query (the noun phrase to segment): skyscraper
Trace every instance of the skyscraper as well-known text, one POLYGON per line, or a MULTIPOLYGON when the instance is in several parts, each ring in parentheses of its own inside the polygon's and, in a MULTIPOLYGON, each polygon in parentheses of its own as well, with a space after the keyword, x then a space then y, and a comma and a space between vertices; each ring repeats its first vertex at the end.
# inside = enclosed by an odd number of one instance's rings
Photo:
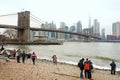
MULTIPOLYGON (((48 32, 48 35, 50 39, 56 39, 56 33, 54 32, 48 32)), ((56 29, 56 24, 52 23, 54 22, 52 21, 53 22, 48 24, 49 29, 57 30, 56 29)))
POLYGON ((71 26, 70 29, 71 32, 75 32, 75 26, 71 26))
POLYGON ((99 37, 100 35, 100 23, 96 20, 98 19, 94 19, 93 31, 93 35, 99 37))
POLYGON ((120 22, 116 22, 112 24, 112 35, 116 36, 117 38, 120 37, 120 22))
POLYGON ((88 27, 91 28, 91 17, 89 17, 89 20, 88 27))
MULTIPOLYGON (((66 27, 65 22, 60 22, 60 26, 59 30, 66 30, 66 27)), ((65 34, 67 33, 58 33, 58 39, 65 40, 65 34)))
MULTIPOLYGON (((39 34, 39 35, 44 36, 48 36, 48 32, 44 31, 40 31, 39 34)), ((49 28, 49 27, 47 22, 44 23, 46 24, 41 24, 41 28, 45 28, 45 29, 49 28)))
MULTIPOLYGON (((71 32, 75 32, 75 26, 71 26, 70 29, 71 32)), ((73 36, 73 34, 70 34, 70 38, 74 37, 73 36)))
POLYGON ((93 29, 92 31, 91 21, 91 17, 89 17, 89 19, 88 26, 90 35, 92 35, 93 31, 92 33, 93 29))
MULTIPOLYGON (((78 21, 76 25, 76 29, 77 33, 82 33, 82 26, 81 21, 78 21)), ((79 39, 83 37, 79 36, 78 36, 79 39)))
POLYGON ((64 29, 66 25, 65 26, 65 22, 60 22, 60 28, 63 28, 64 29))
POLYGON ((105 28, 103 28, 101 32, 103 34, 101 35, 102 39, 105 39, 105 28))
POLYGON ((76 27, 78 33, 82 33, 82 26, 81 21, 78 21, 76 27))

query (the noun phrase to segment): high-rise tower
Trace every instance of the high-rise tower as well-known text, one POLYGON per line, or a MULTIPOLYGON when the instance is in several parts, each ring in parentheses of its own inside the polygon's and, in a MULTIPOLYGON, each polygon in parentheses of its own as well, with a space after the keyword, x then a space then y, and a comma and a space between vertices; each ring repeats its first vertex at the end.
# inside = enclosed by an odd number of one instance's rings
MULTIPOLYGON (((82 26, 81 21, 78 21, 76 25, 76 29, 77 33, 82 33, 82 26)), ((83 38, 81 36, 77 36, 79 40, 81 38, 83 38)))
POLYGON ((88 27, 89 29, 89 33, 91 36, 93 32, 92 31, 91 21, 91 17, 89 17, 88 27))
POLYGON ((115 37, 120 37, 120 22, 116 22, 112 24, 112 35, 117 36, 115 37))
POLYGON ((99 37, 100 35, 100 23, 96 20, 98 19, 94 19, 93 31, 93 35, 99 37))
POLYGON ((76 27, 78 33, 82 33, 82 26, 81 21, 78 21, 76 27))
POLYGON ((104 27, 101 31, 101 33, 102 35, 101 34, 102 39, 105 39, 105 29, 104 27))

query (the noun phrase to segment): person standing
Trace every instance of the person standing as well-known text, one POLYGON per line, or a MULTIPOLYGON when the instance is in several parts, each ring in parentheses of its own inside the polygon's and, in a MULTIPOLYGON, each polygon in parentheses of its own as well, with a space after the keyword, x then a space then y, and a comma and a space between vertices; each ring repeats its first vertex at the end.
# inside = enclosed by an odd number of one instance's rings
POLYGON ((55 55, 52 56, 53 62, 55 64, 57 64, 57 56, 55 55))
POLYGON ((25 51, 23 51, 22 56, 22 62, 25 63, 26 54, 25 51))
POLYGON ((110 62, 111 70, 111 74, 114 75, 115 75, 116 71, 116 65, 114 61, 113 60, 111 64, 110 62))
POLYGON ((16 52, 15 48, 12 53, 13 53, 13 57, 15 58, 16 52))
POLYGON ((92 64, 91 60, 89 60, 90 66, 89 78, 90 79, 92 79, 92 70, 94 67, 93 66, 93 62, 92 64))
POLYGON ((85 76, 85 78, 91 79, 92 77, 91 73, 92 67, 91 68, 92 62, 88 60, 88 57, 84 63, 85 76))
POLYGON ((84 78, 83 75, 84 65, 83 61, 84 63, 84 58, 82 58, 78 63, 78 67, 79 67, 81 72, 80 73, 80 78, 84 78))
POLYGON ((34 66, 35 64, 35 59, 38 57, 34 54, 36 53, 34 51, 32 55, 31 54, 31 58, 32 60, 34 66))
POLYGON ((16 54, 17 58, 17 63, 21 63, 20 62, 21 51, 22 50, 18 49, 16 54))

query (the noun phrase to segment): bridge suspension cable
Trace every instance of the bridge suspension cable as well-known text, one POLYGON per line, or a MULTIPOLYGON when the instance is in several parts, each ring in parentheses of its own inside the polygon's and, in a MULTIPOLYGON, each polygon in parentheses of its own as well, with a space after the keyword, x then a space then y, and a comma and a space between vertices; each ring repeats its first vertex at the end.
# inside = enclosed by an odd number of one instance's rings
POLYGON ((0 15, 0 17, 10 16, 13 15, 17 15, 17 13, 14 13, 10 14, 0 15))
POLYGON ((18 14, 16 13, 9 13, 11 14, 0 15, 0 24, 15 25, 17 25, 17 20, 18 22, 17 18, 18 20, 18 14))
POLYGON ((44 23, 46 22, 42 20, 32 14, 29 16, 35 21, 37 21, 35 22, 42 24, 40 23, 44 23))
POLYGON ((31 20, 39 24, 43 23, 41 22, 35 18, 31 16, 30 15, 30 20, 31 20))

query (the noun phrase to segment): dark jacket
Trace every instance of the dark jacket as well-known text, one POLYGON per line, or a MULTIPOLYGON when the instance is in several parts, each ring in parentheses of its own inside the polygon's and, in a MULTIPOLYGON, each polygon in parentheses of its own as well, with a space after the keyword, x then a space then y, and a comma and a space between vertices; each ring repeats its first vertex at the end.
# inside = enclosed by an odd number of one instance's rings
POLYGON ((82 71, 84 68, 84 66, 83 61, 85 61, 81 59, 78 64, 78 66, 82 71))
POLYGON ((112 70, 116 69, 116 66, 115 62, 112 62, 110 65, 112 70))
POLYGON ((22 58, 25 58, 26 57, 26 53, 24 51, 22 54, 22 58))

